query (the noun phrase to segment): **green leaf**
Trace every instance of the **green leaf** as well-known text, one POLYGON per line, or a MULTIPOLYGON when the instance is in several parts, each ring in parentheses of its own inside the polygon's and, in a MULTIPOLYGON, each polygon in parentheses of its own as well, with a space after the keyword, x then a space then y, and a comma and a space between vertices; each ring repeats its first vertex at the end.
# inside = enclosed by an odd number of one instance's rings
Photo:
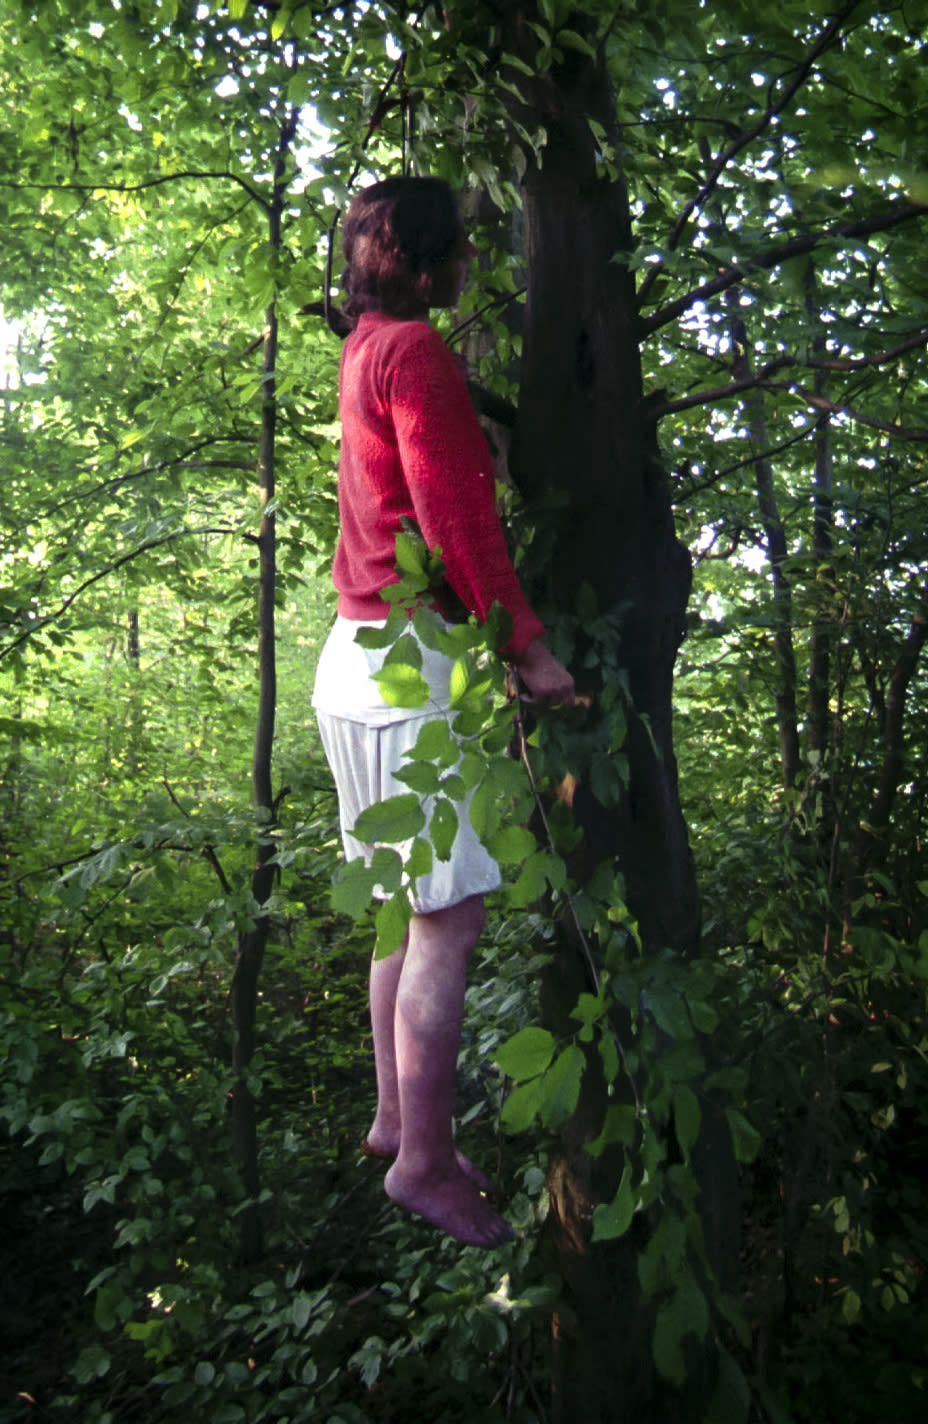
MULTIPOLYGON (((503 647, 511 639, 513 632, 513 622, 511 614, 497 602, 493 602, 486 619, 485 630, 487 641, 490 647, 497 650, 503 647)), ((498 206, 505 207, 501 202, 498 206)))
POLYGON ((750 1387, 739 1365, 724 1348, 720 1348, 718 1354, 718 1374, 716 1388, 703 1424, 747 1424, 751 1406, 751 1392, 750 1387))
POLYGON ((338 870, 333 880, 331 893, 333 907, 338 913, 347 914, 356 919, 360 918, 368 909, 374 889, 378 886, 391 893, 397 889, 401 882, 403 865, 401 857, 396 851, 383 847, 375 849, 370 865, 359 857, 338 870))
POLYGON ((592 1241, 617 1239, 624 1235, 632 1221, 637 1200, 632 1184, 632 1174, 630 1164, 626 1163, 616 1194, 611 1202, 598 1204, 593 1211, 593 1222, 592 1241))
POLYGON ((458 828, 458 815, 452 803, 444 797, 439 797, 436 802, 429 825, 429 836, 435 853, 439 860, 446 862, 450 859, 458 828))
POLYGON ((312 1311, 312 1298, 305 1292, 301 1291, 296 1294, 291 1304, 290 1311, 290 1318, 296 1334, 302 1333, 309 1321, 312 1311))
POLYGON ((712 1034, 718 1025, 718 1015, 715 1009, 709 1004, 702 1000, 686 995, 685 999, 693 1024, 699 1033, 712 1034))
POLYGON ((463 801, 467 792, 467 788, 461 776, 452 772, 442 777, 440 787, 443 794, 453 801, 463 801))
POLYGON ((426 563, 429 551, 422 536, 401 531, 395 537, 396 569, 403 574, 427 576, 426 563))
POLYGON ((659 1027, 675 1040, 692 1038, 692 1026, 683 996, 668 988, 657 989, 648 987, 643 997, 645 1012, 652 1014, 659 1027))
POLYGON ((101 1378, 107 1374, 110 1368, 111 1358, 108 1351, 98 1344, 92 1344, 82 1349, 73 1368, 72 1374, 79 1384, 86 1384, 96 1378, 101 1378))
POLYGON ((673 1111, 676 1137, 684 1155, 684 1159, 688 1160, 690 1150, 698 1139, 701 1120, 701 1112, 698 1100, 692 1089, 685 1084, 680 1084, 673 1091, 673 1111))
POLYGON ((686 1371, 681 1346, 682 1338, 690 1332, 703 1339, 708 1326, 708 1308, 703 1293, 692 1276, 686 1275, 679 1284, 670 1302, 661 1306, 658 1310, 652 1342, 652 1351, 659 1373, 673 1384, 680 1386, 685 1382, 686 1371))
POLYGON ((568 29, 562 29, 557 32, 556 40, 558 45, 566 47, 595 58, 596 52, 592 45, 574 30, 568 29))
POLYGON ((502 827, 491 839, 488 847, 492 856, 501 864, 517 864, 522 862, 536 850, 536 842, 534 834, 524 827, 511 825, 502 827))
POLYGON ((406 871, 411 881, 430 873, 433 866, 433 850, 429 840, 416 836, 406 860, 406 871))
POLYGON ((383 1340, 377 1336, 373 1336, 364 1341, 364 1345, 349 1358, 349 1365, 358 1371, 366 1388, 370 1389, 376 1382, 380 1374, 386 1348, 383 1340))
POLYGON ((410 633, 403 633, 391 646, 384 659, 384 666, 407 666, 417 669, 421 669, 422 661, 422 650, 416 639, 410 633))
POLYGON ((542 898, 546 889, 546 868, 549 857, 544 850, 536 850, 526 861, 520 874, 509 893, 509 903, 515 907, 522 907, 542 898))
POLYGON ((505 1075, 517 1082, 537 1076, 545 1071, 554 1056, 555 1041, 551 1033, 539 1027, 529 1026, 521 1030, 497 1048, 493 1060, 505 1075))
POLYGON ((465 659, 459 658, 454 662, 449 679, 449 701, 452 708, 457 707, 467 691, 470 676, 468 663, 465 659))
POLYGON ((489 781, 484 780, 476 789, 470 803, 468 812, 472 827, 480 840, 485 843, 493 834, 500 823, 501 817, 496 801, 494 791, 489 781))
POLYGON ((620 1064, 616 1035, 609 1022, 603 1025, 599 1036, 598 1045, 606 1083, 612 1086, 618 1075, 620 1064))
POLYGON ((602 1128, 596 1139, 586 1144, 586 1151, 595 1158, 601 1155, 606 1146, 618 1142, 629 1149, 633 1146, 637 1134, 638 1120, 637 1109, 631 1104, 611 1103, 607 1106, 602 1128))
POLYGON ((564 1049, 544 1075, 542 1082, 544 1090, 540 1111, 542 1123, 549 1128, 558 1127, 571 1116, 577 1105, 586 1060, 582 1049, 575 1043, 564 1049))
POLYGON ((506 1132, 515 1133, 526 1130, 534 1121, 540 1109, 544 1091, 544 1081, 542 1077, 536 1077, 515 1087, 506 1100, 500 1113, 500 1124, 506 1132))
POLYGON ((754 1160, 761 1146, 761 1136, 741 1112, 734 1108, 730 1107, 725 1110, 730 1127, 736 1159, 741 1162, 748 1163, 754 1160))
POLYGON ((418 761, 435 762, 444 767, 452 764, 457 757, 457 745, 447 722, 443 718, 424 722, 418 733, 415 745, 406 755, 414 758, 418 761))
POLYGON ((430 692, 428 684, 417 669, 406 663, 386 663, 371 679, 376 682, 385 702, 394 707, 415 709, 422 706, 429 700, 430 692))
POLYGON ((401 946, 406 937, 412 914, 412 907, 405 891, 401 891, 382 903, 375 916, 376 937, 375 958, 379 960, 386 957, 401 946))
POLYGON ((425 826, 425 816, 418 796, 412 793, 402 793, 375 804, 363 811, 357 819, 351 833, 360 841, 372 844, 380 842, 398 843, 416 836, 425 826))
POLYGON ((392 646, 401 632, 406 620, 405 614, 392 610, 385 623, 381 625, 368 627, 364 625, 356 631, 354 641, 364 648, 371 650, 377 650, 392 646))
POLYGON ((395 779, 408 786, 420 796, 434 795, 439 789, 441 778, 441 773, 436 765, 417 761, 396 770, 394 774, 395 779))

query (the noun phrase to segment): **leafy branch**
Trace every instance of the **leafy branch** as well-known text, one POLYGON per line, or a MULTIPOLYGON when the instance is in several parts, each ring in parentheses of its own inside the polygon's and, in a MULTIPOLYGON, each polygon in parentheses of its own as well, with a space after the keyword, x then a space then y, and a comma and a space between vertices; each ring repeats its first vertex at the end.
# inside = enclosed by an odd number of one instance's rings
POLYGON ((176 456, 141 466, 137 469, 94 485, 86 490, 79 490, 41 511, 37 517, 44 519, 60 512, 72 504, 94 499, 150 475, 172 468, 221 468, 234 469, 251 473, 254 468, 252 463, 228 460, 213 460, 195 461, 191 458, 200 450, 215 444, 238 441, 251 444, 249 437, 216 436, 204 438, 176 456))
POLYGON ((900 355, 928 344, 928 331, 922 330, 887 351, 859 358, 846 358, 802 360, 796 356, 782 355, 752 372, 720 386, 704 389, 682 397, 649 405, 648 414, 655 421, 684 410, 733 398, 749 390, 788 390, 799 394, 814 407, 830 414, 844 414, 861 423, 903 439, 920 441, 928 439, 928 430, 880 421, 844 403, 831 401, 796 382, 780 382, 769 379, 780 370, 801 365, 804 369, 852 372, 878 367, 897 359, 900 355))
POLYGON ((770 270, 793 258, 810 253, 823 243, 839 239, 861 238, 885 231, 925 214, 928 210, 924 204, 916 202, 898 202, 883 213, 841 224, 812 233, 801 234, 741 262, 725 268, 715 277, 641 320, 641 336, 646 336, 668 324, 689 310, 698 302, 719 294, 742 280, 752 272, 770 270))
POLYGON ((245 178, 228 170, 207 170, 189 169, 142 180, 135 184, 101 182, 87 183, 53 183, 21 182, 0 178, 0 187, 21 191, 62 192, 79 192, 91 194, 101 192, 135 193, 166 184, 188 180, 229 180, 236 183, 266 210, 270 210, 270 201, 245 178))
MULTIPOLYGON (((677 217, 666 244, 668 251, 675 250, 693 213, 704 204, 711 195, 725 170, 735 157, 767 129, 775 118, 784 110, 809 76, 817 60, 834 41, 846 19, 858 5, 859 0, 854 0, 828 22, 795 70, 793 78, 775 102, 771 97, 767 107, 755 124, 741 132, 719 155, 699 190, 685 205, 677 217)), ((656 264, 643 281, 638 296, 642 305, 662 269, 661 264, 656 264)))
POLYGON ((253 543, 258 543, 257 537, 232 526, 203 526, 195 528, 183 528, 142 544, 114 560, 88 577, 66 596, 54 611, 36 620, 0 649, 0 659, 9 655, 33 636, 56 622, 67 613, 77 599, 90 588, 143 555, 187 535, 220 534, 234 534, 253 543))

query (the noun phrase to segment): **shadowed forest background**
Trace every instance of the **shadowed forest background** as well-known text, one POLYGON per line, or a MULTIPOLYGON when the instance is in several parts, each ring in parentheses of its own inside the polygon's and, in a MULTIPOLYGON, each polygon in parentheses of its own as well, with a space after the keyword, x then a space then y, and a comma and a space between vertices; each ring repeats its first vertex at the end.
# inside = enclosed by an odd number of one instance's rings
MULTIPOLYGON (((904 1424, 925 1418, 928 1131, 928 534, 925 526, 928 152, 924 0, 754 7, 737 0, 451 0, 445 5, 281 0, 0 0, 0 469, 0 1119, 2 1420, 493 1424, 904 1424), (457 1114, 460 1143, 492 1172, 518 1239, 493 1253, 461 1247, 391 1207, 359 1145, 374 1105, 365 975, 375 932, 388 939, 407 911, 401 886, 373 923, 364 882, 340 869, 336 802, 308 703, 316 655, 335 611, 328 572, 337 532, 338 218, 358 185, 400 170, 445 176, 461 194, 479 256, 469 292, 438 326, 469 363, 473 396, 498 457, 501 506, 522 579, 585 699, 521 727, 465 648, 458 710, 476 816, 506 875, 471 974, 457 1114)), ((460 803, 438 736, 422 748, 409 785, 460 803)))

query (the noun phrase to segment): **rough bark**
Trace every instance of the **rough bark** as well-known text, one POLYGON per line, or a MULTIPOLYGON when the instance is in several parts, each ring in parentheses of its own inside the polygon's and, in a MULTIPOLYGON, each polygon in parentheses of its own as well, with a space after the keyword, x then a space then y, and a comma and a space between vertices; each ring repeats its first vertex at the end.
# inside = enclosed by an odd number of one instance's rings
POLYGON ((538 83, 533 114, 548 129, 542 164, 530 163, 523 191, 527 263, 527 292, 521 394, 511 456, 514 475, 529 499, 554 502, 554 516, 547 534, 544 598, 552 607, 576 613, 581 589, 592 588, 599 609, 622 614, 621 662, 627 673, 633 706, 627 743, 631 781, 620 808, 603 808, 582 782, 575 805, 586 832, 587 857, 592 864, 619 856, 628 894, 647 946, 695 950, 700 915, 692 864, 678 796, 671 722, 671 692, 674 661, 682 636, 691 575, 689 555, 675 537, 668 481, 660 463, 643 395, 634 286, 626 265, 613 259, 631 244, 626 191, 620 179, 598 175, 589 114, 611 131, 615 106, 603 68, 579 54, 550 80, 538 83))
MULTIPOLYGON (((582 767, 573 807, 584 834, 580 874, 605 860, 618 866, 647 951, 669 946, 686 956, 696 952, 700 909, 679 796, 672 740, 671 680, 690 586, 690 556, 675 538, 670 493, 643 393, 639 346, 640 329, 633 281, 620 253, 630 247, 630 217, 622 178, 599 169, 588 115, 612 133, 615 102, 601 64, 574 53, 561 68, 533 82, 519 76, 532 124, 543 123, 548 136, 541 164, 530 160, 523 187, 527 281, 521 392, 511 455, 514 479, 540 512, 535 540, 544 543, 544 573, 537 591, 546 606, 572 614, 591 593, 598 609, 621 617, 620 656, 631 694, 626 745, 630 781, 618 805, 603 806, 582 767), (546 529, 543 515, 546 502, 555 512, 546 529)), ((582 1419, 588 1424, 683 1420, 694 1398, 684 1401, 656 1379, 650 1346, 653 1318, 638 1289, 635 1229, 615 1243, 590 1243, 594 1205, 613 1196, 621 1167, 608 1153, 594 1161, 584 1146, 601 1128, 605 1089, 594 1072, 586 1074, 578 1110, 563 1132, 549 1168, 552 1230, 562 1272, 566 1309, 555 1319, 552 1415, 555 1424, 582 1419)), ((567 1016, 584 984, 580 956, 566 933, 543 985, 543 1017, 556 1032, 568 1029, 567 1016)), ((734 1174, 730 1143, 707 1114, 707 1156, 700 1169, 708 1235, 732 1197, 734 1174)), ((601 667, 583 670, 583 631, 574 670, 588 680, 590 741, 607 734, 598 703, 601 667)), ((531 38, 514 22, 504 47, 531 63, 531 38)), ((689 1377, 695 1395, 707 1389, 712 1362, 695 1360, 689 1377)))

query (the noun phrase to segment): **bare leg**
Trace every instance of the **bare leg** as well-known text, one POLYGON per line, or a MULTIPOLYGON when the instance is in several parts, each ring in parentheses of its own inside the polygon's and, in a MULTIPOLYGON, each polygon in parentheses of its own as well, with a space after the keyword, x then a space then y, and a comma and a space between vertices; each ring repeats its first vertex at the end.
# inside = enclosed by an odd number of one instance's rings
POLYGON ((401 1125, 394 1028, 397 993, 406 955, 406 942, 386 958, 372 961, 370 973, 370 1013, 373 1036, 377 1090, 377 1107, 374 1121, 364 1143, 372 1155, 393 1159, 400 1147, 401 1125))
MULTIPOLYGON (((399 1091, 397 1076, 395 1034, 396 1000, 406 954, 406 942, 385 959, 372 960, 370 975, 370 1012, 373 1035, 377 1089, 377 1108, 374 1121, 363 1145, 366 1155, 393 1160, 399 1151, 401 1138, 401 1121, 399 1091)), ((458 1166, 484 1192, 493 1188, 488 1178, 460 1150, 454 1149, 458 1166)))
MULTIPOLYGON (((511 1228, 490 1206, 473 1180, 460 1169, 451 1132, 454 1083, 463 1014, 467 964, 484 923, 483 897, 474 896, 446 909, 412 918, 404 959, 396 978, 394 1044, 401 1128, 398 1156, 384 1179, 388 1196, 464 1243, 488 1246, 500 1244, 512 1236, 511 1228)), ((375 965, 375 997, 391 983, 390 977, 375 965)), ((381 1005, 372 1005, 372 1017, 378 1018, 381 1005)), ((390 1112, 384 1103, 384 1128, 390 1112)), ((382 1055, 386 1072, 389 1054, 382 1055)))

